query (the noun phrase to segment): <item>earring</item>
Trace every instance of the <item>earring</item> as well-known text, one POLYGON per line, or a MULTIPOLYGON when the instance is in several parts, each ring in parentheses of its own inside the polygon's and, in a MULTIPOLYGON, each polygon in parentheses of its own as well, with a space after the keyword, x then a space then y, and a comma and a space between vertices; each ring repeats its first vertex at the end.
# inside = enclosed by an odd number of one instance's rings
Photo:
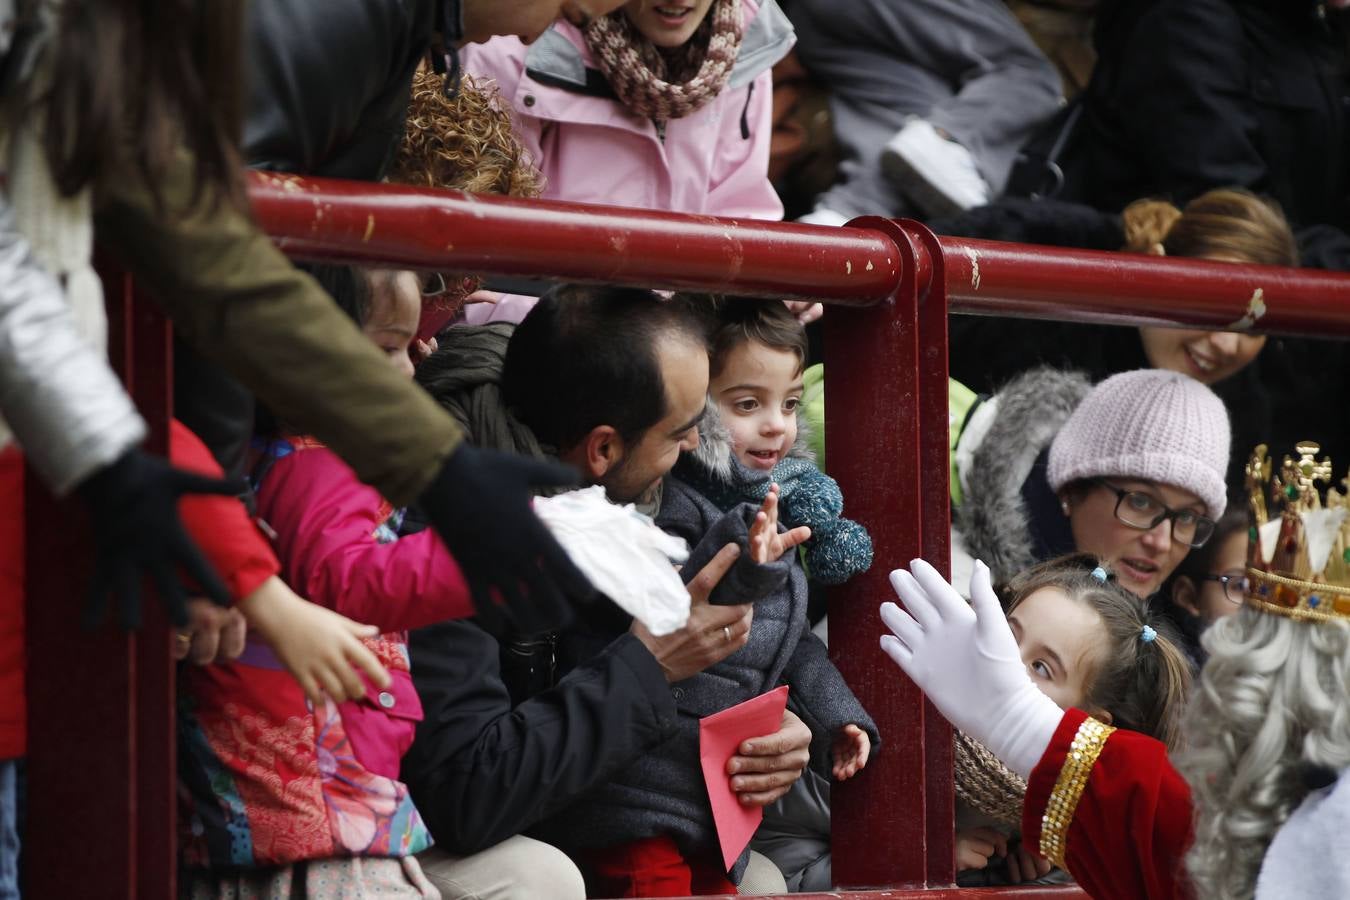
POLYGON ((1061 506, 1062 512, 1066 517, 1070 515, 1070 503, 1066 500, 1061 502, 1061 506))

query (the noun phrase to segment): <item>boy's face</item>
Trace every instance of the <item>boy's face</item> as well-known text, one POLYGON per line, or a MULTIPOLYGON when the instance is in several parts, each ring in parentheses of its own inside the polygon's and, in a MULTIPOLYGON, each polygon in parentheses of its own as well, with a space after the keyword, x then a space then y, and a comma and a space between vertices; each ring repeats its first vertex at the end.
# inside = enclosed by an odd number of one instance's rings
POLYGON ((411 379, 413 375, 413 365, 408 351, 418 329, 421 311, 421 293, 419 277, 413 272, 404 270, 372 270, 369 275, 371 284, 371 309, 362 330, 388 357, 392 365, 411 379))
POLYGON ((772 348, 750 340, 729 351, 718 376, 712 381, 710 388, 723 423, 730 433, 736 458, 751 471, 770 471, 791 449, 797 439, 797 411, 803 392, 801 361, 793 351, 772 348))

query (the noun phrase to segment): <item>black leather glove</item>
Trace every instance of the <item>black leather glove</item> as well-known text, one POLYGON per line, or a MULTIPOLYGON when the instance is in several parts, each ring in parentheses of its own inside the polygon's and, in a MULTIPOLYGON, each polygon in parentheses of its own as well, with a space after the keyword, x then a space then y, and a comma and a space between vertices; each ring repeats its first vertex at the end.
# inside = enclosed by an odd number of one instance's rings
POLYGON ((94 580, 84 619, 87 628, 100 624, 106 616, 109 595, 117 595, 123 626, 133 630, 141 625, 141 583, 146 574, 153 580, 175 626, 188 625, 187 596, 178 574, 179 568, 198 585, 204 596, 221 605, 231 604, 226 586, 182 527, 177 508, 178 497, 186 493, 232 495, 242 493, 243 483, 217 480, 171 467, 164 459, 133 449, 80 484, 77 491, 89 507, 96 549, 94 580))
POLYGON ((571 600, 589 600, 595 591, 530 507, 531 488, 576 484, 577 473, 569 466, 461 445, 451 456, 420 498, 421 506, 468 581, 480 624, 498 634, 508 622, 520 633, 533 634, 559 628, 571 619, 571 600))

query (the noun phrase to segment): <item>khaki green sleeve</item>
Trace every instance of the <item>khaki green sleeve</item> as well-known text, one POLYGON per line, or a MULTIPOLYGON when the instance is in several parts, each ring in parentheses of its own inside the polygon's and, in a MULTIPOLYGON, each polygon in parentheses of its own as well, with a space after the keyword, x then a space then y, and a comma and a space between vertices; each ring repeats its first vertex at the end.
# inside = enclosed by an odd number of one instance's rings
MULTIPOLYGON (((226 205, 177 217, 161 213, 136 177, 111 178, 97 193, 96 234, 101 244, 111 249, 165 309, 181 335, 234 375, 286 421, 320 438, 354 468, 358 475, 397 505, 410 503, 433 478, 462 435, 457 425, 432 399, 397 371, 310 277, 298 271, 247 216, 226 205)), ((193 165, 183 154, 160 179, 166 208, 184 210, 191 195, 193 165)))

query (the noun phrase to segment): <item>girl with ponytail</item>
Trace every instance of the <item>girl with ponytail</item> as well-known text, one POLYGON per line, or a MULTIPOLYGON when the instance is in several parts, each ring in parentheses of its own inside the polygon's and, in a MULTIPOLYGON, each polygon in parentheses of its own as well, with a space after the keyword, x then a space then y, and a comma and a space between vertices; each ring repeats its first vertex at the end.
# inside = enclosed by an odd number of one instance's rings
MULTIPOLYGON (((1242 188, 1224 188, 1203 193, 1180 210, 1167 201, 1147 199, 1134 202, 1121 214, 1126 252, 1217 261, 1282 266, 1298 266, 1298 253, 1293 234, 1278 207, 1242 188)), ((1266 336, 1242 332, 1144 327, 1139 330, 1144 352, 1152 366, 1183 372, 1209 385, 1230 377, 1254 360, 1266 342, 1266 336)))
MULTIPOLYGON (((1014 577, 1004 590, 1008 621, 1027 670, 1037 687, 1060 707, 1085 709, 1098 720, 1154 737, 1175 751, 1181 743, 1181 718, 1192 681, 1192 668, 1170 625, 1120 585, 1097 556, 1079 553, 1048 560, 1014 577)), ((1009 836, 1018 834, 1026 783, 970 736, 956 732, 954 773, 957 804, 956 860, 962 885, 1017 883, 1047 875, 1050 864, 1024 847, 1008 846, 1009 836), (1002 872, 970 870, 991 869, 995 857, 1007 856, 1006 882, 1002 872)))

